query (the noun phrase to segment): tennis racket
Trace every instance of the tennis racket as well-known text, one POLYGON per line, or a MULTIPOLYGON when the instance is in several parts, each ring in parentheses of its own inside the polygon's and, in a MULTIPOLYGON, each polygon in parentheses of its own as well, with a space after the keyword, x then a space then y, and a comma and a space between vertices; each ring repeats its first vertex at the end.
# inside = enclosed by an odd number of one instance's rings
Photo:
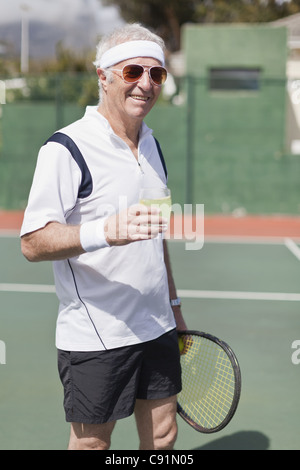
POLYGON ((178 333, 182 372, 182 390, 178 396, 177 403, 177 411, 182 418, 197 431, 204 433, 213 433, 221 430, 228 424, 234 415, 238 405, 241 389, 241 377, 240 368, 235 354, 226 343, 209 334, 195 331, 179 331, 178 333))

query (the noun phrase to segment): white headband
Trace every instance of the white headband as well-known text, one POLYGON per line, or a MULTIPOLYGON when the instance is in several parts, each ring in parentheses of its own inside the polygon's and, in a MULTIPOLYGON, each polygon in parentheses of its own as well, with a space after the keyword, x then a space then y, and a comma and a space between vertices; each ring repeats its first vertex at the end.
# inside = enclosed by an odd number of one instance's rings
POLYGON ((149 57, 154 58, 160 61, 163 66, 165 65, 164 53, 161 47, 156 43, 152 41, 138 40, 140 41, 129 41, 118 45, 110 49, 103 54, 100 60, 100 68, 104 69, 116 64, 120 62, 131 58, 140 57, 149 57))

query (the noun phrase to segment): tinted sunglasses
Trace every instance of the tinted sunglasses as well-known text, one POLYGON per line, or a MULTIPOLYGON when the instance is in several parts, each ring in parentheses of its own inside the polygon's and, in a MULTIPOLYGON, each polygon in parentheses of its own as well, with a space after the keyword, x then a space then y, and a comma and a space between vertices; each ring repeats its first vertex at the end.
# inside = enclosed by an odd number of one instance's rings
POLYGON ((162 86, 165 82, 167 78, 167 71, 164 67, 160 66, 152 66, 148 68, 141 65, 135 64, 124 65, 123 69, 110 69, 110 70, 122 72, 122 77, 124 81, 129 84, 135 83, 139 81, 142 77, 145 71, 147 71, 150 79, 154 85, 158 86, 162 86))

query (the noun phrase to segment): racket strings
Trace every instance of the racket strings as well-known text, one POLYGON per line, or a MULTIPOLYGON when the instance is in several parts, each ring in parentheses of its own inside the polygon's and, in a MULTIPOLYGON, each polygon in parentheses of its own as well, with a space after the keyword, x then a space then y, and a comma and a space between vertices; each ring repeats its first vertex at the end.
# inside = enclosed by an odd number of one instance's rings
POLYGON ((226 417, 231 407, 235 391, 235 376, 233 367, 230 360, 225 352, 218 344, 199 336, 193 336, 192 343, 185 354, 181 356, 183 374, 182 375, 183 386, 178 398, 178 402, 185 412, 186 416, 203 428, 213 428, 219 425, 226 417))

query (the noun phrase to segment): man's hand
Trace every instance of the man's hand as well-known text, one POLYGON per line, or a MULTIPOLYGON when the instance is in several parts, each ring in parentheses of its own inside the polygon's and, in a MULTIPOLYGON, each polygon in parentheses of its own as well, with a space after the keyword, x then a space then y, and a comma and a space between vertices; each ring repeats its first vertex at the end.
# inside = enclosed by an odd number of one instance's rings
POLYGON ((160 233, 165 232, 167 228, 168 221, 159 215, 159 209, 155 207, 148 207, 142 204, 138 204, 132 206, 118 214, 114 214, 108 218, 104 226, 104 231, 107 242, 112 246, 125 245, 132 242, 154 238, 160 233))

